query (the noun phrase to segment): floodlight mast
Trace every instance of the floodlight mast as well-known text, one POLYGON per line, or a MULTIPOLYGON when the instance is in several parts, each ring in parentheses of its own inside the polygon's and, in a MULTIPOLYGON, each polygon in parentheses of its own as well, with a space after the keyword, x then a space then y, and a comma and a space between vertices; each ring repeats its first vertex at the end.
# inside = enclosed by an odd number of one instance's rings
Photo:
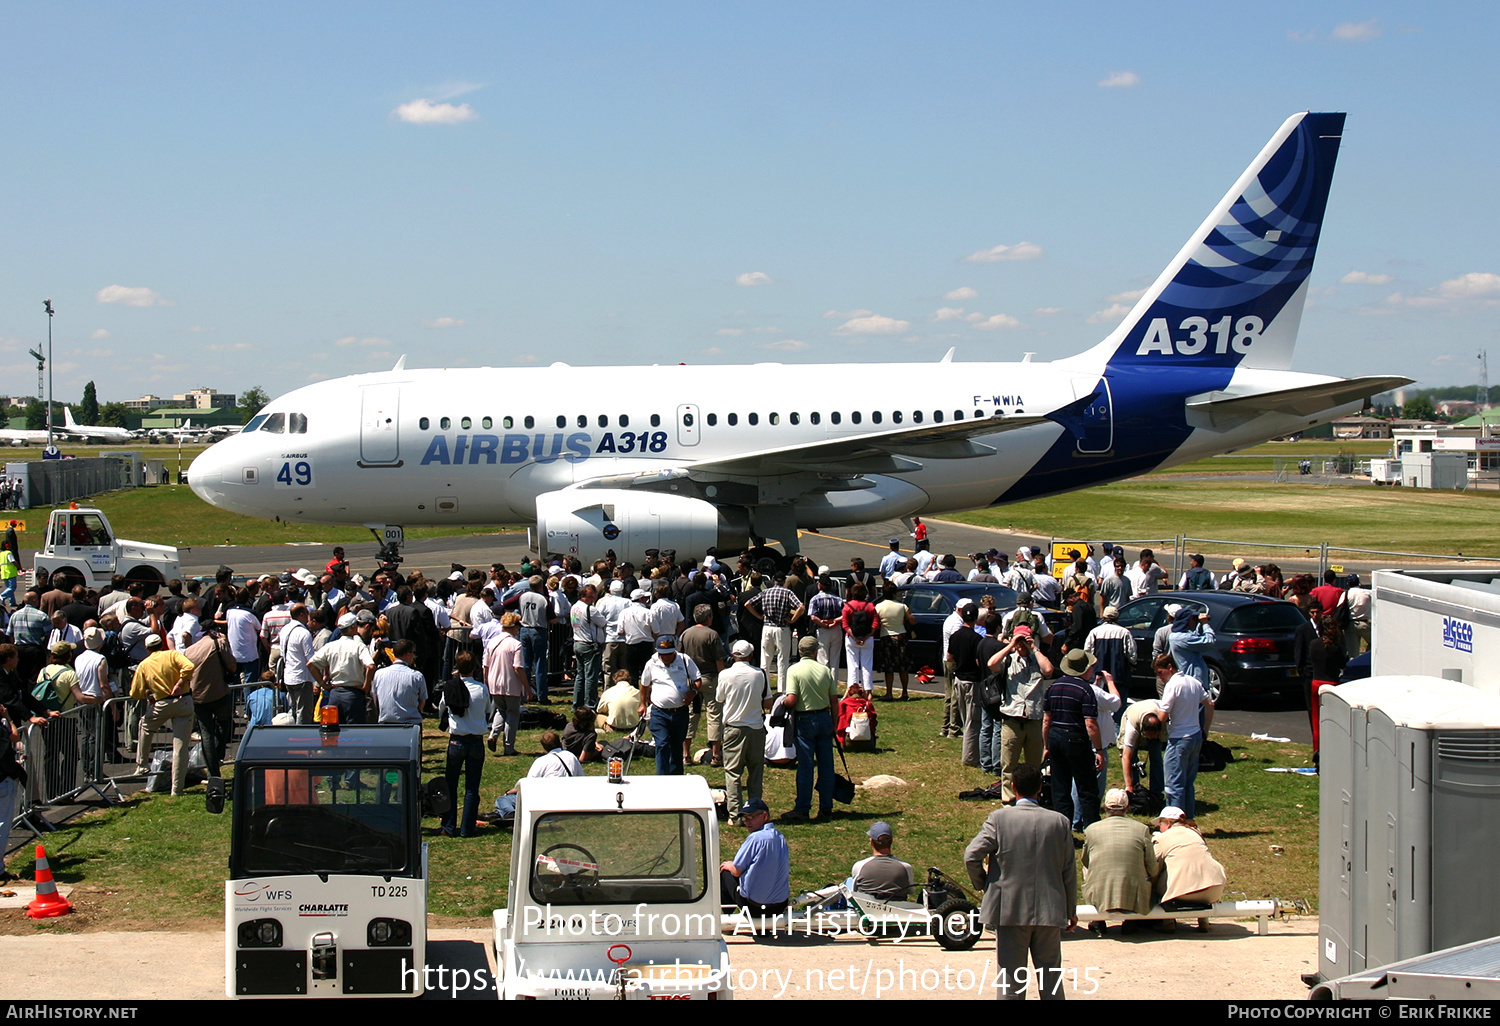
POLYGON ((50 298, 44 300, 44 305, 48 318, 47 382, 46 413, 47 447, 50 451, 53 447, 53 418, 52 406, 53 394, 52 355, 52 324, 54 311, 50 298))

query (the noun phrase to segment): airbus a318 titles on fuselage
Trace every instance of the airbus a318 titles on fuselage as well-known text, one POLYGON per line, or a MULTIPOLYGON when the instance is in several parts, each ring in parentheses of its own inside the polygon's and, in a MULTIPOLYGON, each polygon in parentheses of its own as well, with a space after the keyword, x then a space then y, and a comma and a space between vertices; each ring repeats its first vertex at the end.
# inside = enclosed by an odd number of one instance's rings
POLYGON ((1396 376, 1341 378, 1293 372, 1290 367, 1344 123, 1342 113, 1302 113, 1287 120, 1113 333, 1080 355, 1049 362, 953 363, 951 350, 939 364, 798 365, 796 379, 824 383, 789 400, 783 365, 407 369, 404 357, 392 370, 314 383, 273 400, 238 433, 199 455, 189 470, 190 485, 206 502, 241 513, 299 523, 387 526, 534 523, 533 547, 543 553, 640 560, 647 549, 732 553, 761 538, 795 549, 797 528, 829 528, 1006 503, 1088 487, 1252 445, 1359 411, 1367 397, 1409 381, 1396 376))

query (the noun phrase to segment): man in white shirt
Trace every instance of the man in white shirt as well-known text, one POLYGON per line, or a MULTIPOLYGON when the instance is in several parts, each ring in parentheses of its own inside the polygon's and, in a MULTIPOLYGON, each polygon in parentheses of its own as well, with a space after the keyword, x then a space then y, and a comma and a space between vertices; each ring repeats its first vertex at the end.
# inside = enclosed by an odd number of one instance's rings
POLYGON ((564 748, 559 734, 555 731, 546 731, 539 740, 545 753, 534 761, 527 774, 527 778, 549 778, 580 777, 584 776, 584 768, 575 755, 564 748))
POLYGON ((1164 682, 1160 703, 1170 722, 1165 752, 1166 798, 1168 804, 1183 809, 1188 819, 1194 816, 1195 780, 1206 727, 1212 724, 1213 703, 1202 683, 1196 678, 1180 672, 1171 654, 1158 656, 1153 664, 1158 680, 1164 682), (1200 728, 1199 707, 1205 713, 1205 724, 1200 728))
POLYGON ((621 616, 632 603, 624 594, 624 582, 617 579, 609 582, 608 594, 598 601, 597 608, 606 618, 605 640, 602 664, 602 675, 605 680, 612 679, 614 672, 624 667, 624 637, 620 629, 621 616))
POLYGON ((1155 561, 1153 549, 1141 549, 1139 561, 1127 570, 1126 575, 1131 583, 1133 598, 1154 595, 1158 592, 1158 582, 1166 579, 1169 574, 1155 561))
POLYGON ((297 723, 306 725, 313 723, 315 683, 307 664, 314 654, 313 636, 307 624, 309 614, 305 604, 297 603, 288 610, 289 619, 281 629, 277 641, 282 657, 282 680, 290 702, 292 715, 297 723))
POLYGON ((650 712, 650 727, 656 747, 657 776, 680 775, 684 772, 683 747, 686 738, 690 708, 701 677, 700 671, 691 658, 677 652, 675 639, 664 634, 655 641, 655 654, 648 662, 640 678, 640 705, 638 711, 643 719, 650 712))

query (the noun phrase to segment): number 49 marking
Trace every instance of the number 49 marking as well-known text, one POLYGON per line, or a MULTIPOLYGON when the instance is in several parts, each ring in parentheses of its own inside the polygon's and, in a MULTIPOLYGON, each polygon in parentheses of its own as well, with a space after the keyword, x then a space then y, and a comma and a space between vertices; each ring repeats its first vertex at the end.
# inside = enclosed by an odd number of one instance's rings
POLYGON ((300 461, 295 463, 284 462, 275 479, 277 483, 289 486, 297 486, 306 487, 312 485, 312 472, 310 463, 306 461, 300 461))

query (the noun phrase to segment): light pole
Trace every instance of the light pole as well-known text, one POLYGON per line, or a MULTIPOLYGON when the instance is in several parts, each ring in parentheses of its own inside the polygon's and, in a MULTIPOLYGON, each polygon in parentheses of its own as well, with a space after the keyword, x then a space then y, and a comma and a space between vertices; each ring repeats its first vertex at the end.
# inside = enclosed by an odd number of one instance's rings
POLYGON ((53 389, 52 362, 52 323, 54 312, 50 298, 44 300, 44 307, 48 317, 47 383, 46 412, 47 447, 50 451, 53 447, 52 398, 53 389))

